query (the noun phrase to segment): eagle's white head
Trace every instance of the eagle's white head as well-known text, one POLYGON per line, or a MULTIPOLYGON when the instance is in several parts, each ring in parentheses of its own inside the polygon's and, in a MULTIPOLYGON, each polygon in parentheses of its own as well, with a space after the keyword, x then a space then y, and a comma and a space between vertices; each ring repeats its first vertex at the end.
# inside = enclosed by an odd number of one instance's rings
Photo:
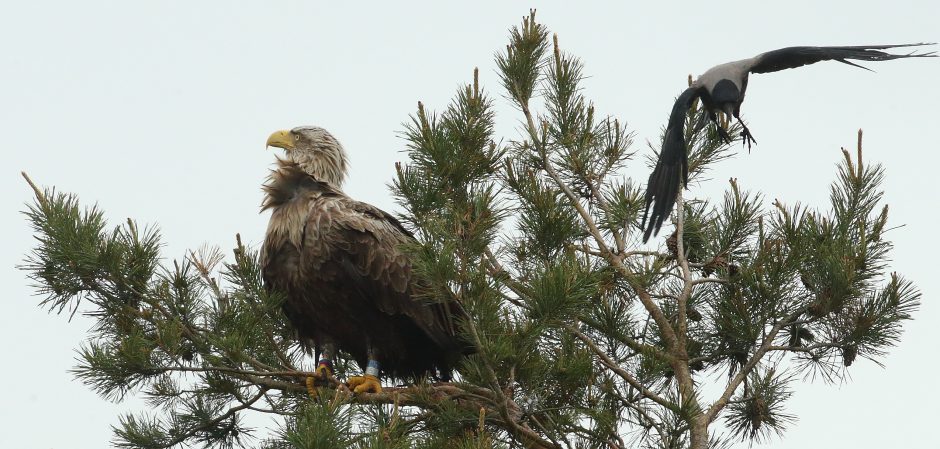
POLYGON ((328 132, 322 128, 314 126, 302 126, 287 130, 275 131, 268 139, 266 145, 282 148, 286 151, 287 162, 296 164, 305 172, 311 175, 318 180, 326 182, 337 188, 341 187, 345 179, 347 168, 347 156, 341 144, 328 132))

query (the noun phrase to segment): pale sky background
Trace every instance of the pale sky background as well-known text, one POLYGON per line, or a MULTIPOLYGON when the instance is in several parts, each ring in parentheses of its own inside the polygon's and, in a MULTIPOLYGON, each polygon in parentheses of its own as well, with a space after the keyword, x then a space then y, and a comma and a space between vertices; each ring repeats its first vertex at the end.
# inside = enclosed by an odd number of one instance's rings
MULTIPOLYGON (((0 224, 5 243, 0 254, 0 278, 7 289, 0 314, 0 383, 4 388, 0 410, 0 448, 88 448, 108 446, 119 413, 142 409, 138 399, 115 404, 97 397, 68 372, 91 320, 47 314, 17 265, 34 244, 22 211, 32 194, 18 173, 25 169, 38 183, 78 194, 85 204, 99 203, 114 225, 129 217, 161 227, 168 259, 207 242, 231 249, 237 232, 252 244, 262 241, 267 215, 259 215, 260 185, 275 156, 262 145, 271 131, 314 123, 332 131, 351 153, 351 175, 345 189, 352 196, 390 210, 396 209, 387 188, 405 146, 397 134, 418 100, 439 111, 479 66, 482 86, 497 100, 499 137, 516 138, 519 115, 502 99, 492 54, 506 45, 508 29, 526 15, 532 3, 503 1, 476 6, 454 2, 383 2, 378 5, 272 1, 243 6, 243 2, 6 1, 0 11, 0 224)), ((773 198, 824 207, 842 145, 853 149, 857 128, 865 128, 866 162, 886 165, 885 199, 891 208, 890 226, 905 225, 887 235, 896 245, 891 268, 914 280, 924 293, 923 307, 881 367, 861 358, 851 369, 853 379, 844 385, 798 384, 788 410, 801 418, 785 436, 766 447, 819 448, 936 447, 940 397, 937 386, 940 309, 937 305, 938 203, 935 193, 940 117, 940 58, 869 63, 875 74, 832 62, 751 78, 743 114, 760 143, 712 170, 711 180, 692 187, 696 195, 717 197, 734 175, 744 188, 765 192, 768 208, 773 198)), ((790 45, 852 45, 940 41, 940 1, 888 2, 856 1, 716 2, 698 10, 668 2, 623 2, 574 6, 560 2, 538 2, 538 19, 559 34, 562 48, 584 58, 585 92, 600 112, 626 120, 637 135, 636 149, 645 151, 645 139, 656 140, 676 95, 686 87, 686 74, 698 74, 714 65, 790 45)), ((623 173, 645 182, 648 172, 641 158, 623 173)))

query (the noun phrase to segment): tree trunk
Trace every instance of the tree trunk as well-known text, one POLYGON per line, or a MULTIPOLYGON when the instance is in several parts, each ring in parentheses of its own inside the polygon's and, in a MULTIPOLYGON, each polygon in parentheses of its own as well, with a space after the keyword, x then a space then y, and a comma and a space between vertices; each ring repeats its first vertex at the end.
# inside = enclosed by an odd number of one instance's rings
POLYGON ((690 449, 706 449, 708 446, 707 420, 705 414, 700 414, 694 418, 690 431, 690 449))

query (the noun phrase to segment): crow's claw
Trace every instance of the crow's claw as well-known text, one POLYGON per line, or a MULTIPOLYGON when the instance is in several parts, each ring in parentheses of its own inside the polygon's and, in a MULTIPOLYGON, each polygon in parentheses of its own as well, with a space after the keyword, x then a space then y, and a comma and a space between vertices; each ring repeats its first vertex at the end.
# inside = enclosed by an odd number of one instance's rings
POLYGON ((748 151, 750 152, 752 145, 757 143, 756 139, 753 136, 747 127, 743 127, 741 134, 742 140, 742 145, 746 145, 748 147, 748 151))
POLYGON ((731 137, 725 129, 721 126, 716 123, 716 129, 717 133, 719 136, 725 143, 729 144, 733 143, 731 137))

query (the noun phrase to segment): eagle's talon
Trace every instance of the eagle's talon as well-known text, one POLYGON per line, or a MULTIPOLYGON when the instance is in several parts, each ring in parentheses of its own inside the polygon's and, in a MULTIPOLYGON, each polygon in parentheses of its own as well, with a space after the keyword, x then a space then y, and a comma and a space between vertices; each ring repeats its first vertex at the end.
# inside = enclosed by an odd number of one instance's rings
POLYGON ((305 383, 309 396, 314 399, 318 397, 318 388, 323 387, 331 387, 336 383, 333 375, 332 364, 327 361, 320 361, 312 376, 307 376, 305 379, 305 383))
POLYGON ((349 378, 347 383, 354 393, 382 393, 382 388, 379 379, 375 376, 370 374, 366 374, 362 376, 353 376, 349 378))
POLYGON ((320 380, 330 380, 333 376, 333 371, 331 367, 327 364, 321 362, 317 367, 314 372, 316 373, 316 377, 320 380))
POLYGON ((305 379, 305 384, 308 394, 312 399, 316 399, 318 397, 318 393, 316 388, 316 384, 317 378, 313 376, 307 376, 305 379))

